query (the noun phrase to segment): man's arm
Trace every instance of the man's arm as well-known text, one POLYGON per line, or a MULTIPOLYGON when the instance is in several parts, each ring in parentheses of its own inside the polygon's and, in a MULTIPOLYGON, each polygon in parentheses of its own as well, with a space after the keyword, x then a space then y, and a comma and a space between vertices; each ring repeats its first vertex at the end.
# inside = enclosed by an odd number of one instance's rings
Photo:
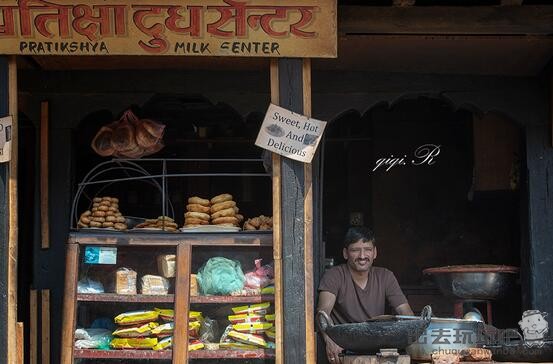
MULTIPOLYGON (((317 307, 317 311, 324 311, 329 317, 332 324, 332 319, 330 318, 330 314, 334 306, 336 300, 336 296, 334 294, 327 291, 320 291, 318 303, 317 307)), ((335 364, 341 363, 341 359, 339 355, 343 349, 339 346, 323 332, 321 332, 321 336, 322 335, 326 344, 326 352, 328 360, 332 363, 335 364)))
POLYGON ((414 316, 414 313, 411 308, 409 304, 410 303, 404 303, 400 305, 396 307, 395 306, 395 311, 400 315, 405 315, 414 316))

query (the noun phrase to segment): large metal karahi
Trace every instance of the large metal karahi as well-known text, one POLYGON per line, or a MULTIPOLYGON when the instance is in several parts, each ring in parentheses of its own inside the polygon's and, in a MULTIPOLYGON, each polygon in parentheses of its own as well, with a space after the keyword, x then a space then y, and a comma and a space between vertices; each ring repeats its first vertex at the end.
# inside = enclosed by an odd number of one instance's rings
POLYGON ((320 330, 328 335, 333 341, 346 350, 361 354, 372 354, 383 348, 395 348, 399 350, 403 350, 410 344, 417 340, 426 329, 430 323, 432 311, 430 306, 425 306, 420 317, 404 316, 395 316, 389 315, 375 318, 365 322, 333 325, 328 315, 323 311, 317 312, 317 320, 320 330))
POLYGON ((460 299, 471 300, 495 300, 502 297, 513 288, 519 269, 516 267, 501 265, 457 265, 451 266, 429 268, 422 270, 424 274, 432 275, 440 290, 444 295, 460 299))

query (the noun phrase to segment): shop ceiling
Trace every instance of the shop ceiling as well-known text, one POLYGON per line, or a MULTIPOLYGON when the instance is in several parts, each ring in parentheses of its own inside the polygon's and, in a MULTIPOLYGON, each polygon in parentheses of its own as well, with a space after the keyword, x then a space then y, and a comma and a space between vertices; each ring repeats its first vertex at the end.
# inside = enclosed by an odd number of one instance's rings
MULTIPOLYGON (((338 38, 338 59, 318 59, 313 61, 313 68, 317 70, 434 73, 512 75, 517 76, 531 76, 539 74, 553 60, 553 5, 531 5, 541 3, 516 0, 472 1, 476 5, 495 5, 491 6, 433 6, 441 1, 395 0, 386 2, 364 2, 368 4, 390 3, 391 6, 340 5, 338 13, 339 39, 338 38), (520 4, 506 6, 500 4, 520 4)), ((20 67, 48 70, 91 69, 196 69, 255 70, 267 68, 267 59, 249 58, 122 56, 89 57, 85 56, 39 56, 21 58, 20 67)), ((359 1, 343 1, 347 4, 355 4, 359 1)))

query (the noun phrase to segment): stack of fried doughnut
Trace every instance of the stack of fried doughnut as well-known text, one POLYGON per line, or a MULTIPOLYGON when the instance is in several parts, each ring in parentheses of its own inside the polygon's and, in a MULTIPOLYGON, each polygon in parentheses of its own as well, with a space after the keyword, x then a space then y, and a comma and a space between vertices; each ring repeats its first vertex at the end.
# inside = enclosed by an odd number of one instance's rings
POLYGON ((210 211, 211 224, 224 227, 238 227, 243 219, 243 216, 239 214, 239 209, 237 206, 235 201, 233 201, 233 196, 225 193, 214 197, 210 201, 211 204, 210 211))
POLYGON ((273 222, 272 217, 268 217, 263 215, 260 215, 260 216, 252 218, 246 220, 243 227, 244 230, 272 230, 273 228, 273 222))
POLYGON ((113 228, 117 230, 126 230, 127 226, 125 223, 125 218, 119 210, 119 200, 114 197, 109 197, 94 197, 91 210, 87 210, 81 214, 78 224, 78 227, 83 228, 113 228))
POLYGON ((208 225, 210 221, 210 209, 211 205, 210 200, 201 198, 201 197, 194 196, 189 198, 186 207, 187 211, 184 216, 184 227, 196 227, 204 225, 208 225))
POLYGON ((133 228, 138 229, 161 229, 166 231, 175 232, 177 231, 178 226, 173 219, 167 216, 160 216, 156 219, 146 219, 145 222, 138 224, 133 228))

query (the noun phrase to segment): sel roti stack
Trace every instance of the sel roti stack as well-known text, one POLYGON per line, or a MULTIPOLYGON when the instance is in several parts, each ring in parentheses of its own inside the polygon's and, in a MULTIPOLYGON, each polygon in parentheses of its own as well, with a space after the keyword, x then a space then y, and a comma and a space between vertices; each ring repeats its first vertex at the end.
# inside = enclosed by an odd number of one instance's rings
POLYGON ((95 197, 93 200, 93 204, 91 210, 87 210, 81 214, 78 224, 78 228, 112 228, 118 230, 126 230, 127 226, 125 223, 125 218, 119 210, 119 200, 114 197, 95 197))
POLYGON ((239 210, 237 206, 235 201, 233 201, 233 196, 229 194, 222 194, 212 198, 210 201, 211 203, 210 212, 211 224, 224 227, 238 227, 243 219, 242 215, 238 214, 239 210))
POLYGON ((187 228, 192 227, 196 227, 209 224, 210 216, 209 214, 210 210, 211 204, 209 200, 195 196, 189 198, 186 208, 187 211, 184 216, 184 227, 187 228))

